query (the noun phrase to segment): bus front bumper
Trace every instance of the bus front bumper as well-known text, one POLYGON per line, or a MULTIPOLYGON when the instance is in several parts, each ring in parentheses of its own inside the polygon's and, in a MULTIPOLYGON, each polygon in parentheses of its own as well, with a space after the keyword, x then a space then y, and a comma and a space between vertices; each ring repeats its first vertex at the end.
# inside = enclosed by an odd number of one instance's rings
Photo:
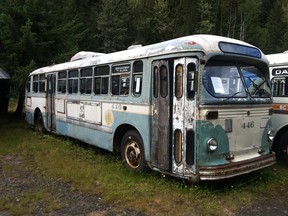
POLYGON ((200 172, 199 170, 201 180, 215 180, 228 178, 248 173, 267 167, 272 165, 276 163, 276 160, 275 153, 269 153, 271 154, 262 156, 252 159, 240 162, 232 162, 229 164, 222 165, 218 166, 200 167, 200 172))

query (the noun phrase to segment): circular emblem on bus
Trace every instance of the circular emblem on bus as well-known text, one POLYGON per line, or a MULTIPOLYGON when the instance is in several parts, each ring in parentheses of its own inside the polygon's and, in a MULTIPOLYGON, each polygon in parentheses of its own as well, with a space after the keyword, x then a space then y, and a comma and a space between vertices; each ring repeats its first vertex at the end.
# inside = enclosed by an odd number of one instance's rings
POLYGON ((105 116, 105 120, 107 125, 109 126, 113 125, 114 121, 114 116, 112 111, 111 110, 107 110, 109 111, 106 111, 105 116))

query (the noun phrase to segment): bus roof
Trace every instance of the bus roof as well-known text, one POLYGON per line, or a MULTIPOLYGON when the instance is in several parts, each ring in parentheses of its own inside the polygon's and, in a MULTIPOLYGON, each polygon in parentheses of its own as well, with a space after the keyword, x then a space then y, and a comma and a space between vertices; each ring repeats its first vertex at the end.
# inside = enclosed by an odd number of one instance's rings
POLYGON ((275 65, 287 65, 288 61, 288 51, 286 51, 282 53, 272 54, 266 55, 267 59, 268 59, 269 63, 270 66, 275 65))
MULTIPOLYGON (((167 54, 180 52, 197 51, 201 51, 208 55, 211 52, 222 52, 219 48, 219 42, 225 42, 256 48, 253 45, 234 39, 220 36, 210 35, 191 35, 154 44, 145 46, 135 46, 135 48, 130 49, 107 54, 99 53, 95 53, 94 56, 92 52, 88 52, 87 58, 80 58, 80 60, 71 61, 65 63, 57 64, 37 69, 31 73, 34 74, 57 71, 65 70, 70 69, 77 67, 87 67, 93 65, 98 65, 110 63, 115 62, 127 61, 133 59, 138 59, 167 54)), ((262 52, 259 49, 259 53, 263 56, 262 52)), ((85 55, 82 50, 81 54, 85 55)))

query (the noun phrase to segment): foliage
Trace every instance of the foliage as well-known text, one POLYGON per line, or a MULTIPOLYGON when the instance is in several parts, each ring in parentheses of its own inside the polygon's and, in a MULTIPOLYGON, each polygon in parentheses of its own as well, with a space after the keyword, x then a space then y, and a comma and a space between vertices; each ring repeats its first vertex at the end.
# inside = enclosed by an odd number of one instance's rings
POLYGON ((170 0, 89 0, 82 1, 68 0, 61 1, 51 0, 43 1, 39 0, 0 0, 0 67, 7 71, 13 78, 15 85, 12 93, 17 94, 22 91, 23 85, 18 84, 26 80, 27 74, 31 71, 26 71, 22 73, 15 73, 25 68, 32 70, 30 62, 34 62, 34 68, 67 61, 78 51, 84 50, 100 52, 112 52, 125 49, 132 44, 150 44, 177 37, 200 33, 220 35, 240 39, 257 46, 267 54, 286 51, 288 47, 288 4, 286 0, 277 0, 273 1, 267 0, 180 0, 176 1, 170 0))

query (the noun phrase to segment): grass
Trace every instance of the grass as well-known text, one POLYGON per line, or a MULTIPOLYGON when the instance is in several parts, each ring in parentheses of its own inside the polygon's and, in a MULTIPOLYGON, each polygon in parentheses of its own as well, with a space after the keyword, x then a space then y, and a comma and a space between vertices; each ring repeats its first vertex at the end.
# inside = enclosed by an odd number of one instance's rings
MULTIPOLYGON (((130 172, 123 167, 121 159, 111 153, 62 137, 48 134, 41 136, 35 132, 22 120, 16 120, 11 117, 0 118, 0 155, 19 155, 24 162, 26 169, 32 169, 41 175, 50 176, 71 182, 72 188, 92 194, 102 194, 104 202, 117 204, 125 208, 133 208, 150 215, 226 215, 235 213, 240 207, 253 204, 260 198, 270 196, 276 196, 287 188, 288 169, 287 165, 278 164, 260 171, 223 181, 203 182, 196 184, 190 184, 182 180, 170 178, 155 172, 135 173, 130 172)), ((33 191, 20 195, 20 203, 15 203, 13 208, 9 205, 10 197, 0 200, 0 206, 4 206, 6 210, 10 210, 11 215, 16 215, 25 209, 25 214, 30 214, 36 203, 44 200, 48 201, 48 208, 52 209, 61 207, 58 202, 52 199, 47 191, 33 191)))

